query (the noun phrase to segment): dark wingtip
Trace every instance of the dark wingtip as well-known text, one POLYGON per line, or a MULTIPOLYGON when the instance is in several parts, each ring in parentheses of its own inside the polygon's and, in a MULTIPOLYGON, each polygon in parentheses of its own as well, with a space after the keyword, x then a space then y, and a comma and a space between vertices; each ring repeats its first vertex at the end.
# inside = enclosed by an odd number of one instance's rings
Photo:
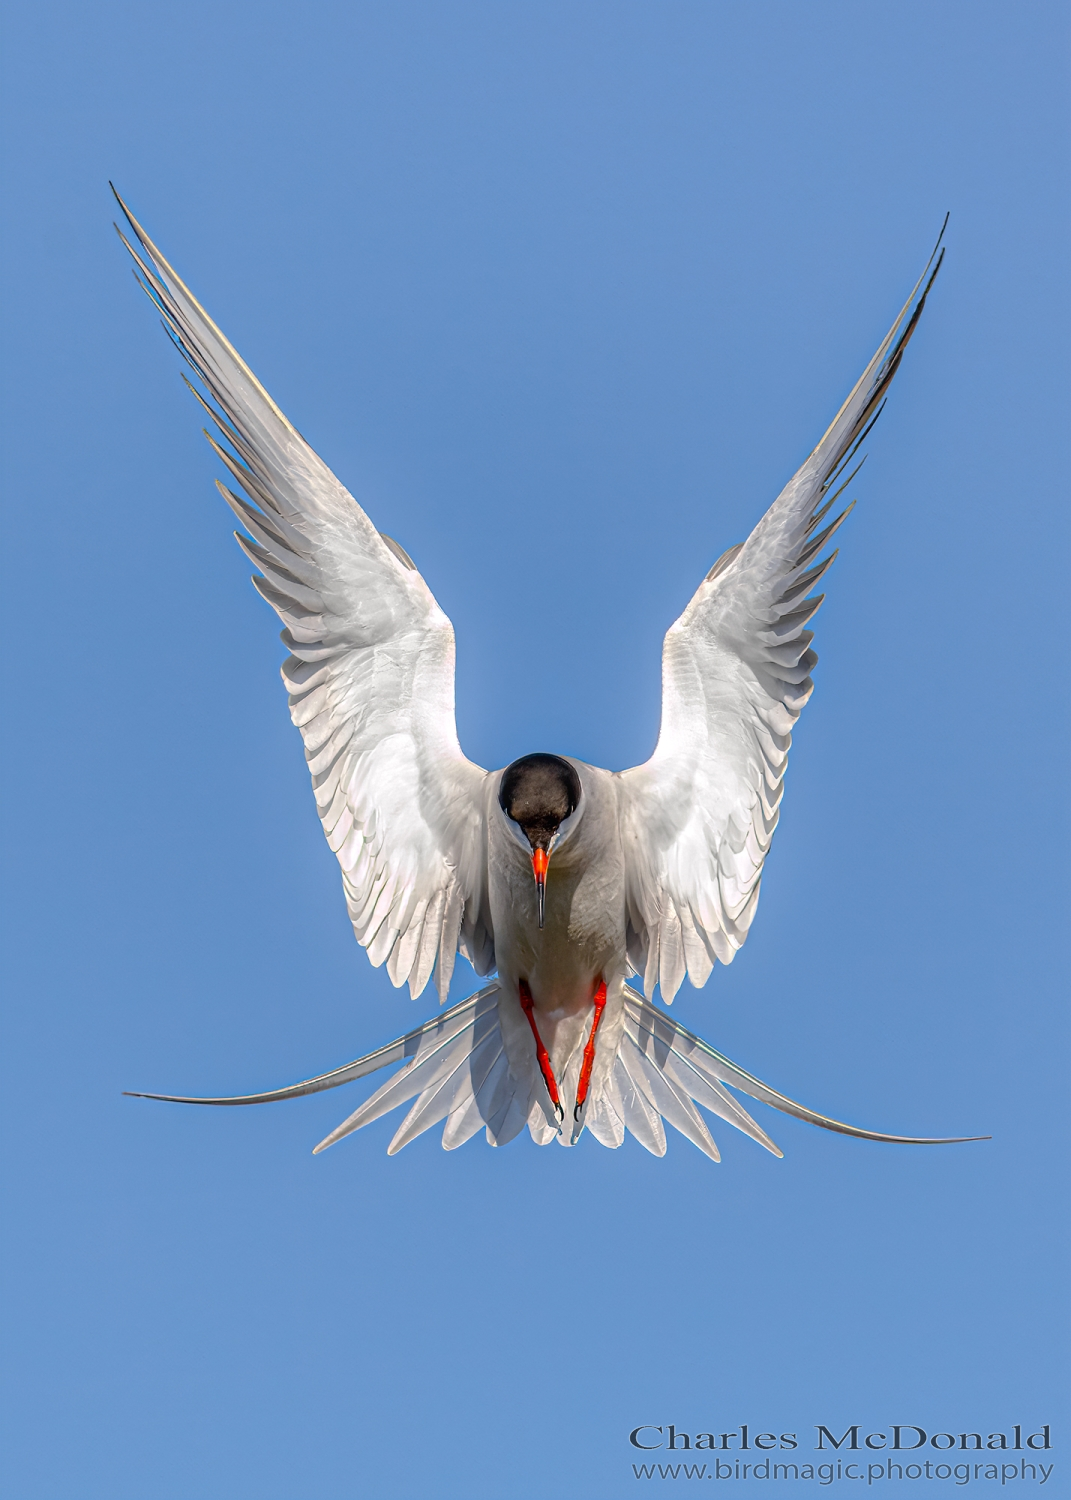
MULTIPOLYGON (((950 219, 950 211, 946 211, 943 222, 926 267, 933 263, 935 257, 937 257, 938 264, 933 273, 935 275, 945 252, 942 242, 950 219)), ((932 284, 932 275, 929 282, 932 284)))
POLYGON ((109 178, 108 185, 116 202, 119 206, 121 211, 128 222, 133 223, 128 207, 113 183, 109 178))

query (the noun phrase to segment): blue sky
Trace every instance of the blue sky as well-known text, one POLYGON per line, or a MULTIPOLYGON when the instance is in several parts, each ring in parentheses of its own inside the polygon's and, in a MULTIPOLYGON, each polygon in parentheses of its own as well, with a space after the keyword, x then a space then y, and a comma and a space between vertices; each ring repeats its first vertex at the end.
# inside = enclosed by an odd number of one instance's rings
POLYGON ((8 625, 5 761, 4 1494, 29 1500, 529 1500, 613 1500, 636 1492, 627 1433, 639 1423, 794 1432, 809 1447, 817 1423, 1000 1429, 1054 1423, 1054 1460, 1066 1475, 1066 1071, 1067 11, 1058 4, 503 3, 68 5, 7 6, 5 59, 4 585, 8 625), (647 758, 658 730, 660 639, 714 558, 745 535, 820 435, 900 306, 950 209, 947 262, 876 431, 817 627, 817 690, 801 721, 756 925, 738 961, 674 1003, 681 1019, 768 1082, 835 1116, 906 1134, 992 1133, 986 1145, 911 1151, 842 1139, 759 1109, 785 1160, 722 1128, 717 1168, 678 1136, 661 1162, 637 1147, 441 1151, 434 1131, 388 1161, 389 1118, 314 1160, 309 1152, 367 1086, 263 1110, 199 1112, 123 1099, 124 1087, 223 1093, 281 1084, 346 1061, 426 1017, 355 946, 276 671, 283 653, 211 482, 216 468, 177 364, 111 230, 110 178, 299 427, 381 526, 408 548, 456 626, 462 747, 486 767, 544 748, 620 768, 647 758))

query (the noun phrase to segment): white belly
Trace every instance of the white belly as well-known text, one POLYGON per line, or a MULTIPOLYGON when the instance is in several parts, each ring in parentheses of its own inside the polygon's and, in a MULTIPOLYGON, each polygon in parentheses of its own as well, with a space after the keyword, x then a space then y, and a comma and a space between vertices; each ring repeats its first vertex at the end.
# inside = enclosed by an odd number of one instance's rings
POLYGON ((600 981, 606 981, 609 1006, 597 1040, 613 1046, 618 1001, 625 972, 625 895, 624 858, 619 829, 615 785, 609 773, 573 762, 581 776, 584 798, 576 828, 552 853, 546 879, 545 927, 539 929, 536 893, 530 854, 518 841, 504 815, 491 819, 489 831, 488 892, 503 996, 500 1005, 506 1049, 515 1076, 523 1076, 536 1066, 534 1040, 519 1000, 519 982, 526 981, 532 995, 534 1015, 556 1076, 563 1077, 570 1059, 583 1047, 593 1016, 592 997, 600 981))

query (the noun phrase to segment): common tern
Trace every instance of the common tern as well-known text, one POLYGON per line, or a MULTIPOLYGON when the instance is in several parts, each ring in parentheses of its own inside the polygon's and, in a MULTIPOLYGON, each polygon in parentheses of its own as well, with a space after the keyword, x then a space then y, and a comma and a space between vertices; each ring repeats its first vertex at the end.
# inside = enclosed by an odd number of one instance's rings
POLYGON ((287 419, 116 194, 131 235, 119 231, 136 264, 136 274, 201 388, 186 380, 215 427, 205 434, 238 490, 216 482, 241 527, 236 540, 258 571, 252 583, 281 618, 288 657, 281 669, 293 721, 301 731, 323 831, 340 863, 349 917, 368 958, 416 998, 432 980, 444 1005, 459 950, 489 985, 380 1050, 313 1079, 266 1093, 223 1098, 138 1094, 183 1103, 242 1105, 299 1097, 351 1081, 393 1063, 404 1065, 318 1146, 317 1152, 404 1102, 415 1101, 389 1146, 390 1153, 444 1120, 443 1146, 452 1150, 483 1129, 490 1144, 503 1145, 527 1126, 536 1143, 575 1144, 585 1129, 605 1146, 620 1146, 627 1130, 656 1156, 665 1153, 667 1120, 715 1161, 720 1156, 697 1104, 781 1154, 728 1087, 816 1125, 865 1139, 929 1145, 983 1137, 924 1139, 867 1131, 817 1114, 758 1081, 650 1003, 656 987, 669 1005, 686 975, 697 987, 742 947, 756 912, 763 866, 778 819, 791 732, 813 688, 812 619, 825 596, 813 592, 838 554, 824 549, 852 508, 833 509, 858 470, 857 454, 885 399, 943 260, 942 236, 898 318, 820 442, 747 538, 721 555, 664 639, 661 728, 655 752, 645 764, 616 774, 568 756, 537 752, 490 773, 463 756, 454 723, 454 629, 402 546, 382 533, 287 419), (642 974, 645 996, 628 984, 642 974))

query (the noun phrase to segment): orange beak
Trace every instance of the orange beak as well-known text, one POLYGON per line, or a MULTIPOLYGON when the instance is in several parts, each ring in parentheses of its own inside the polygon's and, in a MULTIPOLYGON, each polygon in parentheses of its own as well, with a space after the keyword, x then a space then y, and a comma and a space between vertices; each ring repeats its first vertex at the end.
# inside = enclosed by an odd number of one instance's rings
POLYGON ((544 925, 545 887, 546 875, 549 863, 549 857, 546 851, 538 848, 533 853, 532 861, 537 891, 538 913, 538 923, 541 930, 544 925))

